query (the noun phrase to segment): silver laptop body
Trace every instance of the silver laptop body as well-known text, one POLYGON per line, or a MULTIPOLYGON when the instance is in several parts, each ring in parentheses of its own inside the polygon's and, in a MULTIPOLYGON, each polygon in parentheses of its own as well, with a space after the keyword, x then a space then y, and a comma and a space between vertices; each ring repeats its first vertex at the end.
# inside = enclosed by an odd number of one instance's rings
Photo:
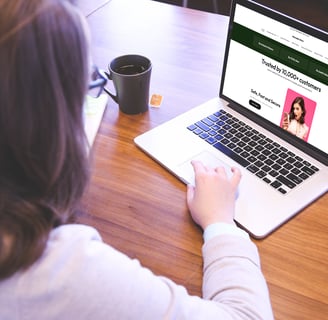
POLYGON ((328 147, 326 118, 328 120, 328 34, 324 32, 251 1, 243 0, 234 0, 232 4, 223 70, 220 87, 220 96, 204 103, 177 117, 135 138, 136 145, 185 183, 194 183, 194 174, 190 163, 192 159, 198 159, 210 166, 225 166, 229 173, 231 166, 238 166, 243 173, 237 196, 235 221, 255 238, 265 237, 327 191, 328 185, 328 147), (301 103, 306 110, 303 121, 297 121, 297 107, 300 111, 301 103))

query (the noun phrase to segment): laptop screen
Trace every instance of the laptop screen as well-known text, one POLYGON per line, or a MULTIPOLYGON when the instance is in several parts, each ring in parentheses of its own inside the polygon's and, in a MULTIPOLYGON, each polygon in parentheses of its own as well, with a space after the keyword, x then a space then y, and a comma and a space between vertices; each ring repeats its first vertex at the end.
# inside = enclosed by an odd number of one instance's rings
POLYGON ((328 42, 328 33, 305 24, 251 1, 243 0, 234 0, 232 7, 220 92, 220 96, 229 101, 232 107, 269 129, 273 128, 275 133, 307 151, 311 150, 319 154, 319 158, 327 160, 328 148, 328 42))

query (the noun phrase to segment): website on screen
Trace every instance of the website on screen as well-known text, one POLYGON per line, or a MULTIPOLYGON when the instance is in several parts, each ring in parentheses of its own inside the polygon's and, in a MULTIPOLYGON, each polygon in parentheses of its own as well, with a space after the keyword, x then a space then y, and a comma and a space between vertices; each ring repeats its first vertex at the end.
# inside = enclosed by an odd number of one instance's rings
POLYGON ((328 154, 328 143, 326 138, 328 113, 328 46, 326 42, 237 4, 232 32, 229 55, 226 68, 223 94, 228 97, 234 97, 233 100, 245 107, 323 151, 328 154))

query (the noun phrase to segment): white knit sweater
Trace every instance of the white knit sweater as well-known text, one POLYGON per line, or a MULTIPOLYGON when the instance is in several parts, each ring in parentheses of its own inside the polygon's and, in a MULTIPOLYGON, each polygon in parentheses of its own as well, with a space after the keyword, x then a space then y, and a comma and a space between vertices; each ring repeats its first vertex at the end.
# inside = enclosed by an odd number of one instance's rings
POLYGON ((155 276, 150 270, 143 268, 137 260, 133 260, 102 242, 98 232, 93 228, 81 225, 67 225, 56 228, 51 232, 46 250, 41 258, 25 272, 19 272, 10 278, 0 282, 0 320, 36 320, 115 319, 136 319, 140 320, 169 319, 225 319, 273 319, 267 286, 260 269, 258 253, 254 244, 248 239, 232 235, 217 236, 206 242, 203 248, 204 265, 203 298, 189 295, 185 288, 164 277, 155 276))

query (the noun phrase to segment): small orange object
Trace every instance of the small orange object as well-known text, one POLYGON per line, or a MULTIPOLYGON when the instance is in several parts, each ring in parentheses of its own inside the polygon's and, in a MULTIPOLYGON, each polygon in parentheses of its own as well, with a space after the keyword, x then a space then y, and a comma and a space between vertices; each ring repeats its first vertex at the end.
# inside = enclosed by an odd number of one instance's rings
POLYGON ((163 96, 159 94, 153 94, 151 97, 150 102, 150 106, 153 107, 158 107, 156 108, 160 107, 161 104, 163 99, 163 96))

